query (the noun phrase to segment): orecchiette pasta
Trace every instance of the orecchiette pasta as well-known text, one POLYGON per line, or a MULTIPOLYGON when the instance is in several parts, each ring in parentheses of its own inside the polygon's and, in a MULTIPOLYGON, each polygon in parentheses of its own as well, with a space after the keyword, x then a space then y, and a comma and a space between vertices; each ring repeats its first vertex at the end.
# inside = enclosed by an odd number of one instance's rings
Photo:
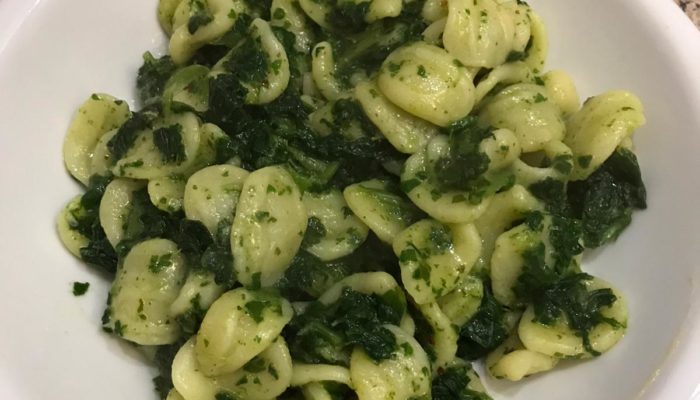
POLYGON ((107 187, 100 203, 99 212, 99 218, 107 238, 113 247, 117 246, 124 236, 125 227, 124 222, 128 217, 132 207, 133 193, 143 187, 143 182, 126 179, 114 179, 107 187))
POLYGON ((478 257, 481 249, 481 241, 478 233, 473 225, 458 225, 446 226, 436 221, 430 220, 423 220, 409 227, 396 236, 393 245, 394 251, 399 259, 403 284, 416 303, 425 304, 432 302, 435 298, 452 291, 456 286, 462 274, 467 274, 478 257))
POLYGON ((584 104, 582 109, 571 116, 567 123, 566 135, 563 142, 573 150, 575 161, 571 179, 577 180, 586 178, 606 160, 625 139, 646 122, 641 101, 633 94, 623 91, 611 91, 589 99, 584 104))
POLYGON ((350 209, 383 241, 391 243, 396 235, 416 220, 417 213, 413 206, 398 194, 390 189, 385 181, 372 180, 349 186, 344 190, 343 195, 350 209))
POLYGON ((448 13, 443 40, 445 48, 464 65, 471 67, 479 67, 492 68, 505 62, 510 52, 515 49, 514 41, 516 37, 514 14, 495 0, 481 0, 477 1, 465 0, 449 0, 448 5, 448 13))
POLYGON ((307 25, 304 11, 300 8, 299 3, 295 0, 272 0, 271 5, 271 18, 270 25, 283 28, 291 32, 295 35, 295 49, 305 53, 309 52, 314 41, 314 36, 313 32, 307 25))
POLYGON ((161 22, 167 31, 172 30, 169 46, 170 55, 175 63, 182 64, 189 60, 199 48, 223 36, 234 24, 239 15, 248 11, 248 7, 244 0, 181 0, 173 13, 169 24, 166 18, 170 15, 171 5, 167 4, 162 6, 163 16, 162 20, 167 23, 161 22))
POLYGON ((203 321, 197 336, 195 347, 196 358, 202 372, 208 376, 220 375, 236 371, 268 347, 277 337, 283 328, 290 320, 293 314, 291 306, 285 299, 271 293, 238 288, 223 294, 212 304, 203 321))
POLYGON ((280 96, 286 89, 289 83, 290 77, 290 72, 289 61, 284 47, 277 38, 273 32, 268 22, 261 19, 255 19, 251 25, 251 35, 254 40, 259 42, 267 56, 269 65, 265 84, 258 86, 252 86, 246 83, 242 83, 249 90, 245 100, 251 104, 266 104, 271 102, 280 96))
POLYGON ((258 355, 239 369, 230 373, 213 376, 206 376, 199 367, 196 349, 196 342, 200 339, 196 335, 184 344, 175 357, 172 368, 172 381, 178 393, 186 400, 213 399, 226 395, 255 400, 267 400, 275 398, 283 392, 290 385, 292 374, 292 361, 286 344, 281 337, 276 338, 271 344, 258 355))
POLYGON ((110 305, 107 326, 121 337, 140 345, 160 345, 174 343, 180 334, 178 325, 174 323, 170 310, 170 306, 179 293, 187 272, 184 258, 174 242, 163 239, 153 239, 135 245, 125 258, 123 264, 118 270, 110 292, 110 305))
POLYGON ((234 258, 234 265, 239 281, 246 285, 268 287, 275 283, 282 275, 301 245, 307 223, 307 213, 302 201, 300 192, 294 181, 287 171, 280 167, 267 167, 251 173, 244 182, 233 223, 231 235, 231 245, 234 258))
POLYGON ((455 61, 453 57, 442 48, 422 42, 418 42, 398 49, 390 54, 384 62, 378 76, 377 82, 381 91, 390 101, 409 113, 440 126, 445 126, 468 115, 474 104, 474 86, 471 81, 471 76, 465 67, 455 61))
POLYGON ((490 375, 498 379, 506 379, 512 381, 518 381, 531 375, 553 369, 557 364, 560 359, 525 349, 516 334, 510 336, 503 344, 490 353, 486 359, 486 363, 487 369, 490 375))
POLYGON ((63 158, 66 167, 73 177, 82 183, 87 184, 89 178, 93 173, 92 165, 96 148, 101 137, 107 133, 120 127, 129 117, 129 107, 125 102, 105 94, 94 94, 81 105, 71 123, 63 144, 63 158))
POLYGON ((198 171, 189 178, 184 189, 184 198, 183 202, 185 214, 189 219, 201 221, 211 232, 215 233, 220 223, 225 220, 233 220, 234 213, 245 181, 249 175, 248 171, 232 165, 217 165, 204 168, 198 171))
POLYGON ((430 364, 427 354, 416 340, 397 327, 390 325, 386 326, 397 340, 398 348, 391 359, 377 363, 367 356, 364 351, 358 348, 353 351, 350 367, 351 379, 359 400, 389 399, 404 400, 430 395, 430 381, 431 375, 430 364))
POLYGON ((335 77, 335 63, 333 55, 333 48, 329 42, 320 42, 312 49, 312 76, 315 83, 316 87, 325 98, 332 101, 341 98, 344 94, 342 87, 335 77))
POLYGON ((589 292, 600 289, 611 289, 616 299, 614 303, 601 309, 602 320, 591 329, 585 337, 571 328, 570 323, 563 314, 554 325, 547 325, 537 322, 534 311, 532 306, 528 307, 521 319, 518 329, 518 334, 525 347, 529 350, 557 358, 587 358, 598 355, 607 351, 619 341, 625 333, 628 315, 626 303, 621 294, 607 283, 598 278, 594 278, 585 282, 586 288, 589 292))
POLYGON ((450 320, 442 311, 437 303, 432 302, 420 305, 419 308, 424 317, 432 328, 434 345, 433 350, 435 357, 433 364, 433 370, 437 370, 444 367, 455 359, 458 348, 458 343, 459 336, 457 331, 450 320))
POLYGON ((365 81, 355 86, 355 96, 362 106, 369 119, 378 127, 381 132, 394 147, 401 152, 411 154, 418 152, 426 145, 429 139, 438 133, 437 127, 400 109, 393 104, 380 92, 378 87, 373 83, 365 81))
POLYGON ((148 192, 152 203, 158 208, 167 212, 175 212, 181 210, 183 206, 183 201, 185 190, 185 179, 180 175, 172 175, 153 179, 148 182, 148 192))
POLYGON ((57 230, 61 241, 66 249, 72 254, 77 257, 80 257, 80 249, 88 245, 89 239, 76 230, 71 228, 79 223, 76 216, 82 214, 81 195, 77 195, 67 204, 57 218, 57 230))
POLYGON ((554 140, 560 140, 564 139, 565 127, 561 111, 555 103, 548 100, 548 93, 545 87, 534 84, 524 83, 509 86, 502 90, 492 98, 487 100, 485 105, 480 109, 480 115, 483 122, 498 128, 506 128, 515 133, 524 152, 532 152, 540 150, 547 143, 554 140))
POLYGON ((350 372, 347 368, 333 365, 307 364, 294 364, 291 382, 291 386, 302 386, 314 382, 330 381, 344 384, 349 386, 351 385, 350 372))
POLYGON ((326 262, 349 255, 355 250, 366 240, 369 229, 359 218, 355 216, 347 205, 341 192, 337 190, 333 190, 323 193, 306 192, 303 196, 303 203, 310 219, 314 217, 324 233, 322 237, 315 243, 305 249, 326 262))
POLYGON ((185 174, 196 168, 199 154, 204 146, 201 123, 193 113, 186 113, 182 114, 174 114, 165 118, 156 125, 154 130, 147 129, 140 132, 135 144, 124 157, 118 160, 112 169, 112 173, 116 176, 134 179, 141 179, 146 180, 159 178, 175 174, 185 174), (175 131, 166 133, 180 135, 182 144, 183 160, 174 162, 165 159, 157 149, 154 136, 157 129, 167 129, 171 128, 175 131))

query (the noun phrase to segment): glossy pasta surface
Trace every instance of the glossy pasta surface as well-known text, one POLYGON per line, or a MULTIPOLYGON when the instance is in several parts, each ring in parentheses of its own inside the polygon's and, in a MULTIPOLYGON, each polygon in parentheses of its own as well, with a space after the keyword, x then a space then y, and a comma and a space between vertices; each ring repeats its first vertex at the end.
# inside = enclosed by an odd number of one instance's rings
POLYGON ((583 252, 612 244, 631 222, 634 211, 646 208, 646 191, 631 137, 645 122, 643 106, 635 94, 619 89, 580 101, 573 76, 545 67, 548 45, 544 23, 527 3, 513 0, 154 0, 154 12, 168 40, 168 53, 158 56, 146 52, 136 78, 139 100, 134 106, 108 94, 92 94, 79 108, 63 141, 65 169, 85 188, 59 212, 56 232, 68 251, 113 280, 102 322, 103 330, 152 354, 160 375, 154 380, 159 397, 166 400, 409 400, 491 399, 471 362, 484 362, 489 379, 526 380, 529 376, 555 369, 561 360, 595 358, 612 349, 623 338, 630 318, 624 296, 613 284, 584 272, 583 252))

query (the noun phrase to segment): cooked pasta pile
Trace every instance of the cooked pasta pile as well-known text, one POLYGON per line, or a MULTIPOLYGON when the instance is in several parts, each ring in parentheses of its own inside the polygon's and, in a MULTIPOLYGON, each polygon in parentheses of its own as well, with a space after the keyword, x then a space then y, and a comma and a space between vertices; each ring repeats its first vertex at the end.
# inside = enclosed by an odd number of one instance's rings
POLYGON ((158 19, 169 38, 169 54, 158 58, 147 52, 137 78, 139 110, 107 94, 92 94, 80 107, 69 128, 63 150, 66 169, 86 190, 70 201, 58 218, 58 233, 68 251, 113 278, 102 323, 105 331, 140 347, 161 371, 154 381, 161 398, 172 400, 292 399, 327 400, 490 399, 470 363, 483 358, 490 377, 514 381, 555 368, 559 360, 599 357, 624 336, 628 315, 623 296, 608 283, 581 270, 582 252, 612 242, 630 223, 633 210, 646 208, 646 194, 630 136, 645 121, 641 102, 625 90, 606 92, 580 103, 574 83, 565 72, 545 70, 547 39, 542 21, 524 1, 505 0, 159 0, 158 19))

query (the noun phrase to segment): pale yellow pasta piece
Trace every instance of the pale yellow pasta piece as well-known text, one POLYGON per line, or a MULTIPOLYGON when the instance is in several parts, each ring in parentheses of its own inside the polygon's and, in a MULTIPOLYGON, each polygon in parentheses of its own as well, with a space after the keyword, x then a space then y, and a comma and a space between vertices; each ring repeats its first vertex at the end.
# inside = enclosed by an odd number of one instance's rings
POLYGON ((431 376, 430 363, 427 355, 418 342, 399 328, 391 325, 384 325, 395 336, 398 347, 391 358, 376 362, 369 357, 359 346, 353 351, 350 364, 351 379, 359 400, 407 400, 413 398, 429 397, 431 390, 431 376))
POLYGON ((332 45, 326 41, 316 44, 312 51, 312 76, 316 87, 325 98, 330 101, 336 100, 346 95, 340 84, 335 77, 335 64, 332 45))
POLYGON ((481 304, 484 293, 484 286, 482 280, 473 275, 469 274, 462 278, 453 291, 437 299, 437 303, 444 314, 449 318, 453 325, 461 327, 467 323, 477 312, 481 304))
POLYGON ((365 17, 365 21, 368 23, 372 23, 385 18, 396 17, 400 15, 403 8, 403 0, 370 0, 370 4, 365 17))
POLYGON ((513 132, 507 129, 497 129, 492 132, 492 135, 483 140, 479 146, 480 151, 486 155, 489 159, 489 170, 493 171, 502 169, 508 167, 520 157, 522 150, 518 139, 513 132))
POLYGON ((527 52, 527 56, 523 61, 536 73, 543 72, 549 48, 549 42, 545 26, 539 15, 530 8, 528 8, 528 17, 530 21, 531 40, 531 44, 527 52))
POLYGON ((295 49, 303 53, 309 53, 314 42, 314 36, 313 32, 308 26, 306 22, 306 16, 296 0, 272 0, 271 7, 271 18, 270 25, 283 28, 295 35, 295 49))
POLYGON ((308 214, 309 218, 317 218, 323 226, 325 233, 318 242, 306 247, 307 251, 324 261, 329 261, 349 255, 365 241, 370 229, 350 210, 341 192, 336 189, 332 190, 322 193, 305 192, 302 199, 308 214))
MULTIPOLYGON (((530 305, 522 316, 518 329, 519 336, 525 347, 529 350, 559 358, 589 358, 594 356, 584 348, 583 337, 569 327, 565 317, 561 317, 557 322, 550 326, 540 323, 535 320, 534 308, 530 305)), ((622 294, 606 282, 598 278, 594 278, 585 282, 588 291, 592 291, 598 289, 611 288, 617 299, 611 306, 602 308, 601 313, 603 317, 616 322, 615 326, 605 322, 600 323, 591 329, 589 336, 591 348, 599 353, 605 353, 615 345, 625 334, 628 317, 628 312, 626 302, 622 294)))
POLYGON ((421 15, 425 20, 430 22, 434 22, 447 17, 448 13, 448 0, 426 0, 421 11, 421 15))
POLYGON ((219 394, 227 394, 237 398, 256 400, 270 400, 283 393, 290 384, 292 372, 292 361, 286 343, 282 337, 277 338, 252 361, 250 368, 246 365, 234 372, 210 377, 204 374, 198 363, 196 353, 196 341, 200 340, 198 336, 194 336, 183 345, 176 355, 172 367, 172 380, 175 387, 185 400, 213 400, 219 394))
POLYGON ((481 256, 487 265, 490 261, 495 244, 497 238, 516 221, 522 218, 530 212, 534 211, 543 210, 543 206, 540 201, 536 198, 524 187, 518 184, 508 190, 495 195, 489 206, 481 217, 474 222, 481 237, 483 243, 481 256))
POLYGON ((268 57, 267 76, 264 84, 253 86, 244 82, 243 86, 247 88, 246 103, 253 104, 266 104, 271 102, 277 98, 287 89, 290 78, 290 72, 289 61, 284 47, 275 36, 268 22, 258 18, 251 23, 250 32, 252 38, 259 43, 268 57))
POLYGON ((78 222, 75 216, 79 216, 82 212, 81 200, 82 196, 78 195, 73 197, 60 213, 57 219, 57 231, 60 239, 65 248, 72 254, 80 259, 80 249, 87 246, 89 243, 89 239, 73 228, 78 222))
POLYGON ((481 102, 498 84, 511 84, 532 82, 534 78, 534 74, 527 64, 521 61, 503 64, 496 67, 492 70, 477 84, 475 94, 475 101, 480 109, 482 105, 481 102))
POLYGON ((515 160, 512 166, 512 171, 516 178, 516 182, 524 186, 529 186, 535 183, 549 178, 560 181, 564 181, 568 179, 573 169, 574 163, 574 156, 572 150, 558 139, 545 143, 540 152, 532 153, 525 155, 520 159, 515 160), (550 162, 550 166, 533 166, 532 160, 529 162, 524 161, 525 156, 535 156, 531 157, 538 162, 542 162, 542 157, 546 157, 550 162))
POLYGON ((518 279, 521 274, 524 262, 522 253, 534 244, 539 243, 538 241, 541 237, 545 239, 546 235, 530 230, 527 225, 521 224, 512 229, 501 234, 496 241, 490 264, 490 273, 493 292, 495 298, 501 303, 507 306, 514 306, 518 305, 518 300, 513 290, 518 279))
POLYGON ((327 16, 330 12, 330 7, 327 3, 321 2, 314 0, 299 0, 299 4, 308 17, 321 27, 325 29, 331 28, 327 21, 327 16))
POLYGON ((443 312, 437 303, 432 302, 417 306, 423 316, 431 327, 433 332, 433 349, 435 358, 432 362, 433 371, 435 372, 445 367, 455 359, 458 348, 459 335, 455 326, 453 326, 451 320, 443 312))
POLYGON ((571 115, 580 109, 580 99, 574 82, 570 75, 563 71, 555 70, 547 72, 542 78, 549 98, 559 106, 560 110, 566 115, 571 115))
POLYGON ((391 102, 409 113, 440 126, 445 126, 468 115, 474 104, 474 88, 469 71, 458 63, 454 58, 443 49, 423 42, 418 42, 402 47, 391 53, 384 62, 379 72, 377 83, 381 91, 391 102))
POLYGON ((290 385, 293 386, 303 386, 313 382, 336 382, 351 386, 350 375, 350 371, 344 367, 335 365, 315 364, 294 363, 292 377, 290 385))
POLYGON ((116 334, 132 342, 143 345, 161 345, 173 343, 177 340, 180 334, 179 326, 170 314, 170 306, 177 297, 187 273, 185 261, 175 243, 164 239, 151 239, 140 243, 133 247, 124 259, 122 264, 118 269, 110 291, 109 314, 110 320, 106 325, 116 334))
POLYGON ((548 100, 548 94, 545 88, 535 84, 521 83, 507 87, 488 100, 480 110, 479 114, 482 122, 495 127, 508 129, 515 133, 524 152, 534 152, 542 149, 545 144, 551 141, 563 140, 565 131, 565 126, 562 116, 562 112, 556 104, 548 100))
POLYGON ((134 145, 129 149, 124 157, 117 161, 111 171, 115 176, 128 178, 149 180, 177 174, 187 174, 198 167, 197 161, 203 142, 202 128, 199 120, 195 114, 191 113, 171 114, 155 124, 154 130, 174 126, 180 126, 180 132, 184 153, 184 159, 180 162, 171 162, 164 160, 163 156, 156 146, 154 140, 154 131, 149 129, 140 132, 134 145))
POLYGON ((275 340, 287 323, 291 320, 293 313, 291 306, 286 299, 271 293, 238 288, 225 293, 212 304, 205 316, 198 333, 195 348, 196 358, 202 372, 208 376, 215 376, 234 372, 263 351, 275 340))
POLYGON ((173 18, 176 11, 181 2, 186 0, 159 0, 158 3, 157 15, 159 23, 163 29, 167 33, 165 34, 171 35, 173 30, 173 18))
POLYGON ((610 91, 589 99, 584 104, 581 110, 572 115, 567 124, 567 132, 563 142, 570 147, 576 160, 571 178, 575 180, 585 179, 603 163, 625 139, 631 136, 635 130, 646 123, 642 102, 634 94, 624 91, 610 91), (589 159, 586 163, 578 162, 582 158, 589 159))
MULTIPOLYGON (((218 39, 231 29, 240 14, 248 12, 248 7, 243 0, 184 0, 179 3, 172 16, 172 32, 169 45, 169 52, 175 64, 185 64, 199 48, 218 39), (189 25, 190 19, 199 9, 206 10, 213 19, 190 34, 189 25)), ((168 25, 166 23, 165 27, 167 32, 168 25)), ((168 7, 168 15, 170 11, 168 7)))
POLYGON ((125 179, 115 179, 108 184, 100 203, 99 212, 100 222, 108 240, 113 247, 116 247, 124 237, 125 228, 124 223, 127 219, 132 209, 133 193, 144 186, 144 182, 125 179))
MULTIPOLYGON (((423 41, 431 45, 440 46, 442 45, 442 39, 447 19, 448 18, 444 17, 433 22, 423 31, 422 35, 423 41)), ((427 1, 425 4, 428 5, 427 1)))
POLYGON ((188 275, 177 297, 170 306, 170 315, 177 316, 184 314, 190 310, 197 304, 197 308, 201 310, 207 310, 215 300, 219 298, 224 293, 225 289, 223 286, 216 284, 214 275, 210 271, 191 270, 188 275))
POLYGON ((497 379, 505 379, 511 381, 519 381, 526 377, 553 369, 557 364, 560 359, 532 351, 525 348, 516 334, 512 334, 505 342, 488 354, 485 361, 486 366, 488 371, 491 376, 497 379))
POLYGON ((433 302, 437 297, 450 292, 455 288, 462 274, 467 274, 480 254, 481 248, 481 240, 475 227, 470 224, 465 224, 446 226, 434 220, 423 220, 412 225, 397 235, 393 243, 393 249, 399 259, 403 284, 405 288, 417 304, 425 304, 433 302))
POLYGON ((383 241, 387 243, 392 243, 396 235, 415 221, 416 212, 412 204, 389 189, 386 182, 374 179, 349 186, 343 192, 346 202, 353 212, 383 241))
POLYGON ((95 174, 103 176, 109 175, 115 162, 114 157, 108 147, 109 141, 118 133, 119 129, 114 129, 102 135, 95 146, 93 151, 89 169, 91 175, 95 175, 95 174))
POLYGON ((166 396, 166 400, 187 400, 178 392, 174 388, 170 390, 167 397, 166 396))
POLYGON ((216 234, 219 224, 225 220, 232 221, 243 185, 250 172, 238 167, 224 164, 207 167, 198 171, 189 178, 184 189, 184 211, 188 219, 196 220, 202 222, 212 234, 216 234))
POLYGON ((182 209, 185 190, 185 178, 179 175, 173 175, 154 179, 148 182, 148 191, 151 202, 158 208, 164 211, 172 213, 182 209))
POLYGON ((246 286, 259 287, 269 287, 280 279, 300 247, 306 228, 308 216, 301 198, 301 194, 292 177, 283 167, 271 166, 252 172, 244 182, 233 223, 231 235, 231 243, 235 270, 239 281, 246 286))
POLYGON ((355 96, 369 119, 375 124, 386 139, 400 152, 410 154, 416 153, 426 145, 430 138, 438 134, 439 130, 435 125, 414 116, 397 107, 384 96, 374 82, 364 81, 355 86, 355 96))
POLYGON ((80 106, 69 127, 63 143, 63 158, 65 166, 72 176, 86 186, 92 173, 92 161, 95 149, 100 138, 105 134, 120 127, 130 116, 129 106, 124 102, 106 94, 94 94, 80 106))
POLYGON ((446 50, 463 64, 470 67, 477 67, 492 68, 504 63, 510 52, 514 50, 515 28, 514 14, 508 9, 502 6, 495 0, 449 0, 448 5, 448 15, 443 38, 443 42, 446 50))

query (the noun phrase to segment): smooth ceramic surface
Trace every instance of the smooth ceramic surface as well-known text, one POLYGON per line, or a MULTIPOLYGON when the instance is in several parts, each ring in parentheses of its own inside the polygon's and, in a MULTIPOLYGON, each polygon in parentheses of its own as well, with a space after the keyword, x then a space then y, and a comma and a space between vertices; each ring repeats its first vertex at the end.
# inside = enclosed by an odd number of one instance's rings
MULTIPOLYGON (((99 323, 108 287, 104 278, 73 258, 61 247, 54 229, 55 216, 67 200, 80 190, 61 166, 61 144, 71 116, 79 104, 93 92, 107 92, 133 102, 135 74, 143 51, 163 49, 164 39, 155 20, 155 0, 124 0, 113 2, 86 0, 0 0, 0 266, 0 344, 0 398, 21 400, 58 399, 156 399, 150 379, 153 374, 133 348, 101 333, 99 323), (85 297, 74 298, 70 292, 72 281, 90 281, 91 288, 85 297)), ((636 214, 631 228, 612 246, 586 257, 584 268, 615 283, 628 297, 631 317, 628 335, 615 349, 595 361, 566 363, 555 371, 511 385, 486 379, 495 399, 582 400, 630 400, 639 398, 663 400, 700 399, 700 295, 697 291, 700 213, 698 209, 700 156, 700 34, 673 2, 652 0, 530 0, 548 25, 551 44, 549 68, 564 69, 574 77, 583 98, 613 88, 631 89, 643 99, 649 122, 635 137, 649 196, 649 210, 636 214)))

